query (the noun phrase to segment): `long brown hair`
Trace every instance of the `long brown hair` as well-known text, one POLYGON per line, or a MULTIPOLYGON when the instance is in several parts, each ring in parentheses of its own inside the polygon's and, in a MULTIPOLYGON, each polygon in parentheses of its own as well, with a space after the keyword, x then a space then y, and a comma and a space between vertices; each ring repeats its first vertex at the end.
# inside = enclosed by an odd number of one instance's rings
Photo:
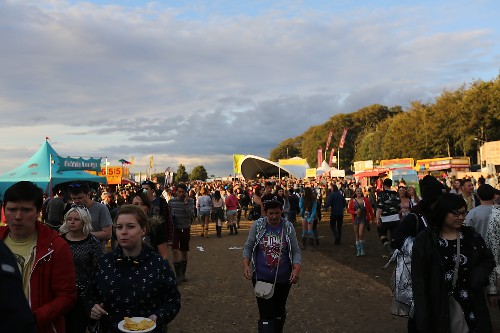
POLYGON ((312 190, 309 186, 304 189, 303 204, 304 209, 310 212, 311 212, 314 200, 315 200, 312 190))

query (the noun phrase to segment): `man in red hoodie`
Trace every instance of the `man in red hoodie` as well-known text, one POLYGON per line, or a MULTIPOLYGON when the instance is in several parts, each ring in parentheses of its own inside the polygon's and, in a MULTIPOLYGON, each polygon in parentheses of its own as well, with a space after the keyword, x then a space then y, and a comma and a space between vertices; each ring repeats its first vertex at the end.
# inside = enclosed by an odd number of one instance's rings
POLYGON ((36 318, 37 332, 42 333, 65 332, 64 315, 72 306, 76 300, 76 285, 73 258, 68 243, 61 238, 57 232, 45 226, 38 221, 43 201, 43 191, 33 183, 26 181, 22 181, 13 185, 5 191, 3 204, 7 226, 0 227, 0 238, 14 254, 22 276, 24 293, 36 318))

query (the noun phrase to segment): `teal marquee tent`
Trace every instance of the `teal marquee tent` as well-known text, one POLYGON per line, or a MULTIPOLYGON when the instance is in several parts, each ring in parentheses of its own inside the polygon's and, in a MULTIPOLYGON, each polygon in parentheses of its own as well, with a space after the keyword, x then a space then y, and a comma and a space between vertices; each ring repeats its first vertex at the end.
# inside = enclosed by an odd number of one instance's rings
POLYGON ((2 196, 6 189, 15 183, 21 181, 30 181, 35 183, 46 192, 50 193, 51 188, 59 184, 74 181, 84 181, 102 183, 106 183, 106 178, 90 174, 82 170, 58 171, 59 161, 59 155, 46 140, 35 154, 24 163, 18 167, 0 176, 0 192, 2 196), (51 166, 52 159, 52 168, 51 166))

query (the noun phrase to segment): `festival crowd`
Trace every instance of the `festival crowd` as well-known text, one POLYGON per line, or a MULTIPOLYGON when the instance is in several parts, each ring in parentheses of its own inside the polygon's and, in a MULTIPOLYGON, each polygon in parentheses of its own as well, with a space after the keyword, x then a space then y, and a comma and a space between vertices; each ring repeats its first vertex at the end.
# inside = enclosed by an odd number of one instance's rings
POLYGON ((243 276, 253 282, 259 313, 258 332, 283 332, 286 318, 286 303, 291 285, 299 281, 302 260, 301 251, 317 251, 319 245, 318 228, 322 213, 329 210, 334 244, 341 244, 344 215, 348 214, 354 230, 356 257, 366 256, 365 231, 375 227, 389 261, 395 263, 393 283, 393 314, 408 317, 408 332, 492 332, 487 304, 499 308, 497 292, 500 270, 500 186, 497 177, 456 179, 445 175, 440 179, 427 175, 420 182, 418 188, 406 184, 405 180, 377 179, 368 186, 363 186, 354 179, 332 178, 325 177, 318 181, 287 178, 246 181, 241 179, 223 181, 178 183, 160 186, 149 179, 135 186, 97 187, 78 181, 56 187, 52 196, 45 194, 35 184, 25 181, 16 183, 5 192, 2 205, 4 226, 0 227, 0 249, 2 253, 1 294, 13 302, 1 302, 3 328, 10 332, 119 332, 123 327, 126 317, 143 317, 153 325, 152 332, 166 332, 168 323, 173 320, 181 308, 179 283, 189 283, 187 272, 192 224, 201 224, 201 237, 224 237, 238 234, 242 218, 253 221, 243 252, 243 276))

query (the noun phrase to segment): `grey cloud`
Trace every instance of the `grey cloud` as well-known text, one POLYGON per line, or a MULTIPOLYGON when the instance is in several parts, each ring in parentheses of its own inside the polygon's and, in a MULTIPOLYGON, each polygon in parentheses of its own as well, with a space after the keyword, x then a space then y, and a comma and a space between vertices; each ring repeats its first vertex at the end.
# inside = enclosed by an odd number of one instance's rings
POLYGON ((440 32, 439 22, 430 22, 431 14, 425 7, 398 7, 374 10, 360 8, 354 12, 329 12, 320 14, 310 11, 288 16, 278 10, 253 16, 241 16, 202 20, 176 17, 182 9, 171 9, 152 4, 145 8, 124 9, 118 6, 103 7, 84 3, 73 6, 66 2, 4 2, 0 3, 0 22, 5 33, 0 36, 0 98, 9 108, 0 110, 3 120, 0 127, 16 125, 60 124, 70 127, 63 132, 78 136, 88 131, 102 142, 110 139, 109 146, 97 148, 101 154, 174 154, 194 157, 217 154, 250 153, 268 156, 270 149, 283 139, 294 136, 340 112, 346 113, 374 103, 408 105, 411 100, 430 100, 445 88, 453 88, 491 71, 498 72, 498 31, 479 27, 469 30, 440 32))

